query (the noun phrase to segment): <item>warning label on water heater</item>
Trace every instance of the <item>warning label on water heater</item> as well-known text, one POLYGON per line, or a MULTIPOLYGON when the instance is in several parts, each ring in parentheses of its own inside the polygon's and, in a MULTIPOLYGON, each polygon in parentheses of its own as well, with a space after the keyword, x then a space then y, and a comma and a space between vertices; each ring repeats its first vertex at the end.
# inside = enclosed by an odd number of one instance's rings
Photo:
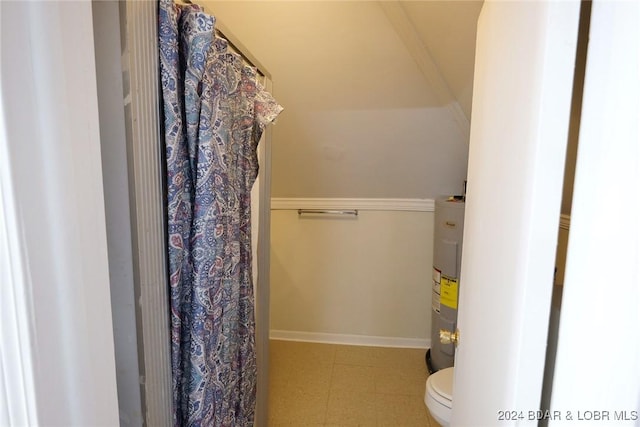
POLYGON ((433 272, 432 301, 432 308, 436 313, 440 314, 440 291, 441 273, 439 269, 433 268, 433 272))
POLYGON ((440 284, 440 304, 448 307, 453 309, 457 309, 458 293, 458 279, 450 278, 442 274, 440 284))

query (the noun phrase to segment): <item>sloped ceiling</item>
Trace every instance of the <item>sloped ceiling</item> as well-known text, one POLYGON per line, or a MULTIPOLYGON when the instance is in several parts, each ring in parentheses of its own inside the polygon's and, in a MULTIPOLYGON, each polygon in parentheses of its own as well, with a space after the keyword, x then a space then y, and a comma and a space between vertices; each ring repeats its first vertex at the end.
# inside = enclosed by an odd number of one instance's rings
POLYGON ((223 23, 268 70, 273 76, 273 93, 285 109, 273 129, 272 158, 272 193, 273 197, 368 198, 432 198, 442 195, 459 193, 466 175, 469 136, 468 132, 475 38, 475 21, 471 16, 480 9, 479 3, 450 1, 443 2, 351 1, 246 1, 194 0, 223 23))
POLYGON ((476 25, 483 1, 453 1, 406 1, 400 2, 410 20, 423 43, 437 65, 442 75, 467 117, 471 117, 471 105, 473 82, 473 71, 475 56, 476 25))

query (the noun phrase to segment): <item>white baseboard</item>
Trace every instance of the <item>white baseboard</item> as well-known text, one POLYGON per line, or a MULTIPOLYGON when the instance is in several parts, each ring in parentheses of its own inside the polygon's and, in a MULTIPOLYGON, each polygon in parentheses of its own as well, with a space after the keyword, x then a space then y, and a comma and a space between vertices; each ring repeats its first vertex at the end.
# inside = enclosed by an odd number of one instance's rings
POLYGON ((341 334, 277 330, 270 330, 270 339, 279 340, 296 341, 332 344, 385 347, 391 347, 414 348, 426 349, 430 347, 430 339, 389 337, 341 334))

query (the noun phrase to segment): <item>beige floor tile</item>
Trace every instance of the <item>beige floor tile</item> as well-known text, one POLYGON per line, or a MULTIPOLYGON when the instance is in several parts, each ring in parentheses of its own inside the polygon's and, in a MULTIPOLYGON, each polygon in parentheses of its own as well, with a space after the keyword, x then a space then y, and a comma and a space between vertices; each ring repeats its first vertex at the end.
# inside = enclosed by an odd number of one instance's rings
POLYGON ((301 401, 305 399, 307 394, 316 395, 324 398, 328 398, 328 393, 306 393, 305 390, 294 388, 286 384, 282 386, 270 386, 268 400, 269 403, 270 415, 272 412, 271 410, 275 408, 276 412, 272 413, 280 416, 284 413, 276 411, 280 409, 285 409, 290 406, 298 406, 298 401, 301 401))
POLYGON ((425 380, 428 375, 428 371, 426 362, 425 358, 426 354, 426 350, 422 349, 406 349, 406 353, 404 355, 404 363, 399 369, 405 369, 411 373, 418 372, 422 373, 425 378, 425 380))
POLYGON ((375 422, 371 422, 357 423, 355 422, 353 423, 330 424, 325 423, 323 427, 377 427, 377 423, 375 422))
POLYGON ((292 393, 296 393, 317 394, 328 395, 332 377, 333 365, 322 364, 316 365, 306 365, 292 364, 289 370, 288 379, 285 388, 292 393))
POLYGON ((424 391, 427 374, 424 358, 424 350, 320 344, 273 340, 270 349, 269 426, 335 426, 429 426, 429 416, 423 402, 424 391))
POLYGON ((336 347, 335 360, 336 364, 356 365, 363 366, 381 366, 381 363, 379 355, 379 348, 375 347, 355 346, 341 345, 336 347))
POLYGON ((418 372, 408 373, 407 370, 394 368, 383 368, 375 367, 375 392, 385 394, 412 395, 424 396, 426 384, 427 375, 419 371, 418 372))
POLYGON ((414 374, 418 372, 424 373, 426 376, 427 372, 425 357, 426 351, 421 349, 391 348, 378 348, 376 351, 376 355, 378 363, 376 366, 390 368, 401 371, 405 373, 414 374))
POLYGON ((420 372, 427 373, 425 358, 426 350, 420 349, 394 348, 355 346, 337 345, 335 351, 335 364, 345 364, 391 368, 403 370, 405 372, 420 372))
POLYGON ((377 422, 379 426, 422 426, 429 427, 429 423, 428 412, 424 403, 420 396, 412 396, 385 394, 376 394, 377 422))
POLYGON ((276 388, 280 388, 285 387, 289 379, 289 375, 284 371, 279 370, 275 369, 270 366, 269 377, 269 390, 276 388))
POLYGON ((342 424, 324 424, 324 427, 355 427, 353 426, 362 427, 376 427, 377 425, 375 422, 373 423, 362 423, 342 424))
POLYGON ((344 425, 376 425, 376 397, 375 393, 364 393, 336 392, 332 391, 329 396, 326 418, 326 423, 344 425))
POLYGON ((330 388, 331 392, 366 393, 371 393, 375 392, 375 368, 368 366, 349 365, 335 364, 333 370, 330 388))
POLYGON ((269 400, 269 425, 290 424, 298 426, 305 424, 324 424, 327 407, 328 395, 308 394, 301 393, 296 395, 280 396, 269 400))
POLYGON ((337 345, 275 340, 270 340, 270 362, 287 365, 293 363, 303 365, 333 364, 337 345))
POLYGON ((441 427, 440 425, 432 416, 427 410, 430 427, 441 427))
POLYGON ((320 423, 310 423, 312 424, 306 423, 293 422, 291 423, 275 423, 269 422, 267 427, 326 427, 327 425, 328 424, 320 423))

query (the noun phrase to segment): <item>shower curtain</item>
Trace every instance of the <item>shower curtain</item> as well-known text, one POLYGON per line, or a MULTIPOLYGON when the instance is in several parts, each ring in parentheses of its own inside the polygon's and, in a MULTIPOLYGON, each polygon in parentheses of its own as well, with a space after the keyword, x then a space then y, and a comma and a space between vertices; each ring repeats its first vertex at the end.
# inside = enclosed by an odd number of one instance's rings
POLYGON ((251 189, 258 172, 257 145, 265 126, 274 120, 282 109, 257 81, 256 70, 230 49, 227 41, 214 33, 215 17, 206 14, 198 5, 179 5, 170 0, 161 0, 159 10, 159 38, 166 160, 166 197, 171 320, 172 386, 174 409, 174 426, 253 426, 255 406, 256 378, 254 301, 251 268, 251 189))

